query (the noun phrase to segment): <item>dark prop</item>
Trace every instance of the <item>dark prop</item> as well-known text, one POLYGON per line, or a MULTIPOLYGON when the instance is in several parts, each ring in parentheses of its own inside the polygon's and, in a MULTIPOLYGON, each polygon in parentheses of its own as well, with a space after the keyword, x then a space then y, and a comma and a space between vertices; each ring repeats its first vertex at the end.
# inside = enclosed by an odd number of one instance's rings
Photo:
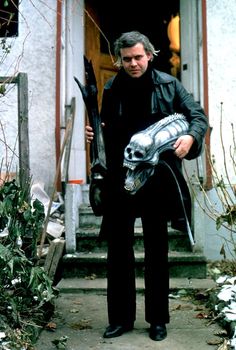
POLYGON ((84 55, 85 78, 86 86, 82 85, 76 77, 74 78, 80 89, 87 111, 90 125, 93 129, 94 134, 94 138, 90 146, 91 175, 90 182, 89 197, 91 206, 95 215, 99 216, 103 215, 103 204, 102 197, 104 186, 104 180, 106 173, 106 160, 105 151, 102 128, 100 116, 98 108, 97 95, 98 90, 97 89, 96 79, 91 61, 88 61, 84 55))

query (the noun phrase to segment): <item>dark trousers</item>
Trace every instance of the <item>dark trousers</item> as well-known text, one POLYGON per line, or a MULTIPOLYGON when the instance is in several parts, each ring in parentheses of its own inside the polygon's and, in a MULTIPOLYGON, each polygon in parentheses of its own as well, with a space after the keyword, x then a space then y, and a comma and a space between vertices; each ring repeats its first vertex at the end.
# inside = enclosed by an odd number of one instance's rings
MULTIPOLYGON (((161 188, 154 190, 151 186, 149 192, 146 188, 144 194, 140 194, 139 206, 141 210, 141 217, 143 229, 143 235, 145 256, 144 263, 145 299, 145 319, 149 324, 164 323, 169 323, 169 307, 168 303, 169 285, 168 256, 168 244, 167 221, 160 199, 163 194, 161 188), (159 199, 159 205, 153 205, 152 196, 159 199)), ((111 232, 108 233, 108 248, 107 269, 108 289, 107 287, 108 319, 110 324, 133 324, 136 317, 136 295, 135 276, 134 239, 134 225, 135 217, 131 215, 130 208, 131 203, 122 205, 120 202, 117 214, 113 218, 113 222, 110 226, 111 232)))

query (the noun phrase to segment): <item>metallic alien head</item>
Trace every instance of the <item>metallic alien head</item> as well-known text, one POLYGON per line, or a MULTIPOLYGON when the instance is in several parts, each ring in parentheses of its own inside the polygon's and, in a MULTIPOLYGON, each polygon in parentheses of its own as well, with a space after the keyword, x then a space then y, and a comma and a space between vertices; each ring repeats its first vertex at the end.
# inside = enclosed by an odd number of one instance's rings
POLYGON ((130 140, 129 144, 126 147, 124 153, 124 159, 123 166, 127 168, 125 183, 125 189, 131 194, 135 194, 145 183, 149 177, 153 175, 155 168, 159 161, 160 154, 169 149, 173 149, 173 145, 178 138, 179 137, 187 133, 189 125, 184 115, 180 114, 173 114, 153 124, 144 130, 133 135, 130 140))

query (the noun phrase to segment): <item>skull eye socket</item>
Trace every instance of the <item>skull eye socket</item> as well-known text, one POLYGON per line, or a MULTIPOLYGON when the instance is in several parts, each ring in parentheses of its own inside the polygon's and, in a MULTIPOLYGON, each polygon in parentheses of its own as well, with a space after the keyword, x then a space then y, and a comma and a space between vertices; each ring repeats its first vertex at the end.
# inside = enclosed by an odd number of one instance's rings
POLYGON ((138 151, 133 151, 133 149, 131 147, 127 147, 126 150, 126 157, 130 159, 131 161, 134 158, 138 159, 142 159, 144 155, 143 154, 142 152, 138 151))
POLYGON ((141 152, 137 151, 135 151, 134 154, 135 157, 138 158, 142 158, 143 156, 143 154, 141 152))

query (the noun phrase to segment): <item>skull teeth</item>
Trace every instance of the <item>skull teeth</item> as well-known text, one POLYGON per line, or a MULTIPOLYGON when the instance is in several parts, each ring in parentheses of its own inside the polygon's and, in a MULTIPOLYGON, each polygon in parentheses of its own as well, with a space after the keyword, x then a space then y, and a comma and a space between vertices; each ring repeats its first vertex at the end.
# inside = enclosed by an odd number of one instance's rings
POLYGON ((126 190, 130 192, 131 191, 133 191, 134 187, 134 185, 132 185, 128 184, 130 185, 125 185, 124 187, 126 190))
POLYGON ((133 171, 135 170, 136 166, 131 164, 127 162, 125 162, 124 161, 123 166, 128 168, 129 169, 133 171))

